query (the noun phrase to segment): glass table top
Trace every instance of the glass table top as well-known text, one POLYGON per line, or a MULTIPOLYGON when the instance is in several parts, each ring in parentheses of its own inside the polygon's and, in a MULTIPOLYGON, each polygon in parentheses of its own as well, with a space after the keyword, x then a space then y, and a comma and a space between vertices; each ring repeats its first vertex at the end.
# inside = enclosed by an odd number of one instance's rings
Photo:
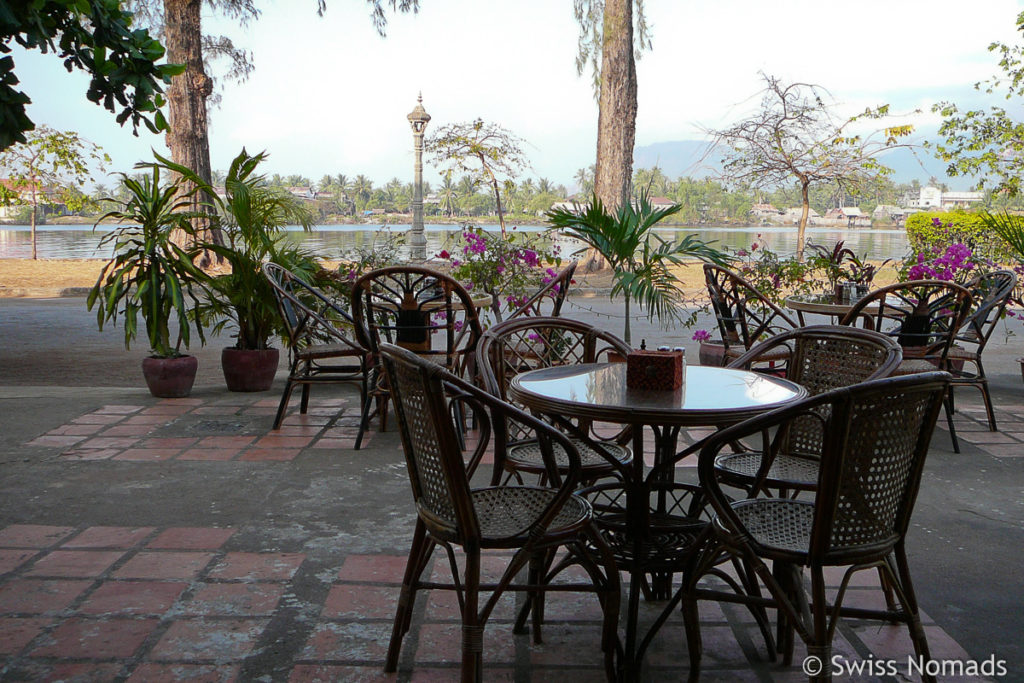
POLYGON ((510 396, 524 404, 540 410, 558 408, 579 416, 616 418, 623 419, 631 415, 658 418, 674 422, 686 422, 688 416, 698 420, 717 413, 735 420, 738 414, 757 413, 789 403, 806 395, 804 388, 788 380, 740 370, 694 365, 687 365, 683 385, 675 391, 638 390, 629 388, 626 383, 627 363, 609 363, 553 367, 531 371, 513 378, 510 388, 510 396))

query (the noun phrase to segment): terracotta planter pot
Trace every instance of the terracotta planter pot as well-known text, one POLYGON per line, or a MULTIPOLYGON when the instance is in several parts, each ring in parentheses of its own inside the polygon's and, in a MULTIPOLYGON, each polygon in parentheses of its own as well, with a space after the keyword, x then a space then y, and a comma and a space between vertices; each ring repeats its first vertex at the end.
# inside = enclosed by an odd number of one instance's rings
POLYGON ((224 348, 221 355, 222 368, 227 386, 230 391, 245 392, 265 391, 271 388, 279 363, 279 349, 245 350, 230 348, 224 348))
POLYGON ((179 398, 189 396, 194 382, 199 361, 193 356, 186 355, 175 358, 168 358, 148 357, 143 359, 142 364, 143 373, 148 387, 152 395, 159 398, 179 398))
POLYGON ((1022 380, 1024 380, 1024 358, 1018 358, 1018 363, 1019 361, 1022 376, 1022 380))
POLYGON ((725 346, 719 342, 701 342, 699 349, 699 364, 703 366, 724 367, 725 363, 725 346))

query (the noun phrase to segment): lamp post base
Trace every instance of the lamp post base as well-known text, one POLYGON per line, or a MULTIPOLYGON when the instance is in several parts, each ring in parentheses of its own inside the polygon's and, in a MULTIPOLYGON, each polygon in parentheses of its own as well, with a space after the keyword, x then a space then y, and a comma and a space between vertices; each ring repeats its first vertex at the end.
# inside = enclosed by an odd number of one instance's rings
POLYGON ((407 233, 406 242, 409 249, 409 257, 410 261, 422 261, 426 260, 426 249, 427 241, 422 230, 414 230, 410 229, 407 233))

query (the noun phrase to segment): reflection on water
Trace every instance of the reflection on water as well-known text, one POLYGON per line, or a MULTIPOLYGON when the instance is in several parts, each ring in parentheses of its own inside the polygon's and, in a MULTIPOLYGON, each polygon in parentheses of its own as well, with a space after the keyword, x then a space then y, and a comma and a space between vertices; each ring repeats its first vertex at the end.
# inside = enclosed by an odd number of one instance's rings
MULTIPOLYGON (((796 252, 796 229, 791 227, 674 227, 656 231, 666 240, 676 240, 694 233, 719 247, 746 248, 758 237, 771 249, 784 257, 796 252)), ((808 228, 807 236, 810 241, 829 245, 841 239, 858 254, 874 259, 901 258, 909 251, 904 229, 868 229, 808 228)), ((97 246, 104 232, 103 228, 94 232, 91 225, 47 225, 36 228, 39 258, 107 258, 111 254, 100 252, 97 246)), ((305 233, 294 227, 289 230, 288 238, 302 244, 324 258, 337 258, 357 248, 370 248, 381 227, 364 225, 330 225, 318 227, 314 232, 305 233)), ((28 225, 0 226, 0 258, 31 258, 31 237, 28 225)), ((460 231, 457 226, 427 224, 426 229, 428 256, 450 246, 458 237, 460 231)), ((560 236, 555 241, 563 247, 563 254, 570 254, 580 248, 580 243, 560 236)), ((409 225, 394 225, 389 227, 394 234, 404 234, 409 225)), ((534 232, 544 230, 542 226, 523 226, 521 232, 534 232)), ((484 225, 485 229, 497 231, 497 225, 484 225)))

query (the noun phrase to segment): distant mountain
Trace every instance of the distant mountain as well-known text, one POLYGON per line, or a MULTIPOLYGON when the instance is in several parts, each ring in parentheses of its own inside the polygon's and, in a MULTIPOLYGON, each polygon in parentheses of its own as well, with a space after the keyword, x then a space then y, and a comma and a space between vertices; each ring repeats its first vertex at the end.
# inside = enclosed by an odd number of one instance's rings
MULTIPOLYGON (((657 165, 667 177, 672 178, 687 176, 701 178, 717 175, 721 168, 720 158, 710 153, 708 143, 697 140, 680 140, 654 143, 636 147, 634 151, 634 168, 652 168, 657 165)), ((901 148, 882 154, 878 159, 894 170, 893 181, 897 183, 911 182, 916 179, 923 185, 927 183, 930 177, 935 177, 939 182, 948 184, 951 190, 969 190, 972 184, 972 179, 963 177, 951 178, 945 175, 945 164, 933 158, 927 150, 912 150, 901 148)))

